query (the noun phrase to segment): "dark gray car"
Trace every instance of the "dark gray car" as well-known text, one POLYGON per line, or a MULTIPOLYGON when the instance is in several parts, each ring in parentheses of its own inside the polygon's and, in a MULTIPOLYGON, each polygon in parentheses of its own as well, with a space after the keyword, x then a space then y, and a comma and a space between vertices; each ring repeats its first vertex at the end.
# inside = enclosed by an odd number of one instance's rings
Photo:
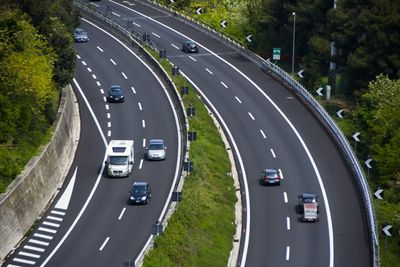
POLYGON ((145 182, 141 182, 135 181, 133 184, 128 201, 131 204, 147 204, 148 202, 151 198, 151 189, 149 183, 145 182))

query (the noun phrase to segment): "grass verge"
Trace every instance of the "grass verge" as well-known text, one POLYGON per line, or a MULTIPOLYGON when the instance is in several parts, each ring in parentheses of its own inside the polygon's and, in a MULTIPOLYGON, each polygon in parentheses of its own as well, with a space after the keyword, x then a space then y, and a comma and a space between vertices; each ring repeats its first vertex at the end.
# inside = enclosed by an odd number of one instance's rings
MULTIPOLYGON (((173 76, 172 78, 177 88, 184 86, 189 86, 189 94, 182 97, 185 106, 191 105, 196 108, 196 115, 188 118, 191 131, 197 131, 197 139, 190 146, 189 157, 193 164, 193 172, 185 178, 183 190, 183 198, 178 207, 170 219, 164 233, 156 238, 154 247, 145 257, 143 266, 226 266, 230 255, 235 228, 235 204, 237 200, 232 177, 227 174, 231 171, 231 166, 225 146, 217 129, 202 102, 193 89, 182 76, 173 76)), ((165 60, 158 61, 168 73, 171 69, 171 64, 165 60)), ((156 52, 151 51, 152 56, 157 58, 156 52)))

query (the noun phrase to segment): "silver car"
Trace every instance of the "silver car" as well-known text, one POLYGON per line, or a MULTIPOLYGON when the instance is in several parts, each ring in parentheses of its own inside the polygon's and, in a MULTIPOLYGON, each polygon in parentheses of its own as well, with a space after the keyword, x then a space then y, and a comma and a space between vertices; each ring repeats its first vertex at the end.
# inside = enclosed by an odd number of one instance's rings
POLYGON ((74 38, 75 42, 88 42, 89 40, 87 33, 82 29, 80 28, 76 28, 74 32, 74 38))
POLYGON ((166 150, 167 148, 163 139, 150 139, 149 144, 147 148, 147 152, 146 155, 148 160, 164 160, 166 157, 166 150))

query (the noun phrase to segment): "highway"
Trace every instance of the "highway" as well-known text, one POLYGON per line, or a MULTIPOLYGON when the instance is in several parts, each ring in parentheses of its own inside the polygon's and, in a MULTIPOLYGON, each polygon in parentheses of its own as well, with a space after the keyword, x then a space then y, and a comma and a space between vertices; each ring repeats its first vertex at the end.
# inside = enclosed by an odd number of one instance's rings
POLYGON ((90 42, 76 44, 77 56, 77 71, 73 86, 78 98, 82 125, 82 130, 78 148, 73 164, 64 186, 42 218, 34 227, 32 232, 3 266, 122 266, 133 262, 149 238, 153 230, 153 225, 159 217, 169 199, 172 188, 177 178, 181 159, 181 149, 180 128, 176 113, 165 88, 156 77, 127 47, 91 24, 82 21, 81 26, 88 32, 90 42), (111 139, 134 139, 135 159, 133 171, 129 178, 108 178, 103 168, 105 159, 106 145, 111 139), (148 205, 142 206, 127 205, 130 189, 134 180, 147 181, 152 187, 152 198, 148 205), (163 161, 148 161, 144 159, 145 148, 150 138, 163 138, 168 146, 167 159, 163 161), (107 103, 105 99, 107 88, 113 84, 121 85, 125 91, 125 103, 107 103), (71 183, 72 191, 65 190, 71 183))
MULTIPOLYGON (((241 172, 244 184, 248 184, 249 192, 242 192, 248 196, 250 216, 248 220, 248 246, 244 249, 242 266, 368 266, 372 263, 364 214, 351 176, 339 151, 326 132, 305 106, 286 88, 261 71, 257 66, 242 56, 203 33, 194 29, 170 16, 142 4, 147 1, 101 1, 96 9, 105 11, 108 4, 110 13, 109 17, 121 24, 131 22, 133 29, 142 33, 147 32, 158 48, 166 48, 168 58, 186 74, 208 98, 231 132, 244 166, 241 172), (321 203, 320 222, 313 224, 299 223, 300 215, 295 212, 297 196, 304 192, 318 193, 321 203), (262 187, 259 182, 261 170, 268 167, 282 169, 284 180, 280 187, 262 187), (200 53, 188 55, 180 51, 181 43, 187 39, 192 39, 200 45, 200 53)), ((246 233, 241 242, 246 243, 246 233)))
MULTIPOLYGON (((253 63, 208 35, 148 6, 145 1, 102 1, 90 4, 103 13, 108 9, 110 18, 123 24, 129 22, 135 31, 149 33, 156 46, 167 50, 167 56, 195 85, 215 109, 232 136, 231 143, 236 149, 241 181, 243 198, 247 200, 244 206, 245 226, 241 241, 240 266, 371 266, 372 262, 364 213, 350 173, 339 151, 325 130, 312 114, 292 92, 263 72, 253 63), (320 195, 320 220, 316 223, 300 223, 301 214, 296 213, 297 196, 305 191, 320 195), (265 187, 260 184, 261 171, 266 168, 281 169, 284 179, 280 186, 265 187), (200 45, 200 54, 186 54, 180 51, 182 41, 192 39, 200 45)), ((151 74, 125 49, 114 40, 90 24, 83 22, 81 26, 87 30, 91 39, 87 44, 77 44, 77 71, 75 89, 79 98, 82 120, 82 132, 77 154, 63 193, 77 166, 77 174, 71 200, 61 224, 50 241, 40 236, 35 236, 48 216, 61 211, 57 206, 58 197, 33 232, 20 246, 8 263, 17 264, 11 260, 17 258, 35 260, 35 265, 60 266, 125 266, 136 258, 151 232, 152 225, 159 216, 175 178, 180 145, 175 117, 162 89, 151 74), (104 162, 105 142, 113 138, 135 139, 135 169, 129 179, 111 179, 98 175, 104 162), (147 206, 126 206, 128 191, 134 177, 149 181, 153 186, 153 201, 147 206), (140 162, 144 152, 143 139, 162 137, 167 141, 169 158, 164 162, 140 162), (125 103, 106 106, 100 89, 115 83, 122 85, 126 91, 127 99, 125 103), (27 256, 24 247, 33 239, 49 243, 38 259, 27 256), (98 121, 98 127, 79 90, 83 91, 98 121)), ((35 244, 36 247, 44 248, 44 244, 35 244)))

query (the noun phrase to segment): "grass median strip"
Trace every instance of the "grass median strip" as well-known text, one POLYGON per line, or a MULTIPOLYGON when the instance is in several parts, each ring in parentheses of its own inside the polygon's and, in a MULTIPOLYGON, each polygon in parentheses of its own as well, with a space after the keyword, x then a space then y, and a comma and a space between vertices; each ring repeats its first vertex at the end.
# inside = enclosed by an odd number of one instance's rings
MULTIPOLYGON (((231 172, 231 166, 225 146, 217 129, 204 104, 192 88, 181 75, 172 77, 177 88, 184 86, 189 86, 189 94, 182 97, 185 107, 191 106, 196 108, 196 115, 188 118, 190 127, 189 131, 195 131, 198 139, 190 144, 189 158, 193 163, 193 172, 185 178, 183 190, 183 198, 178 207, 170 219, 164 233, 155 240, 154 248, 145 256, 143 266, 227 266, 235 230, 235 204, 237 200, 235 193, 233 178, 227 174, 231 172)), ((171 69, 171 64, 165 60, 159 62, 168 73, 171 69)), ((155 58, 155 53, 151 52, 155 58)))

